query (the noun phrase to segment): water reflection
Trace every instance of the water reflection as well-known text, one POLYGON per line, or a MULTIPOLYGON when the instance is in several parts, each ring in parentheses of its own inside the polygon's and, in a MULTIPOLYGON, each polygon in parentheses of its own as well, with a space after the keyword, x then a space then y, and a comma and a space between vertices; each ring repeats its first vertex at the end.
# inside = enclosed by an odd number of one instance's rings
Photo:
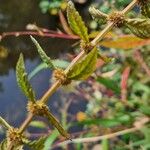
MULTIPOLYGON (((24 55, 26 64, 27 71, 29 72, 36 66, 40 63, 39 57, 35 48, 31 42, 30 38, 26 36, 19 37, 15 37, 11 36, 13 37, 8 37, 3 39, 0 43, 0 52, 2 55, 0 58, 0 115, 6 119, 10 123, 13 125, 18 125, 24 120, 25 116, 25 111, 26 99, 19 89, 16 82, 15 73, 15 69, 16 63, 21 51, 24 55), (4 50, 6 55, 4 57, 4 50)), ((56 22, 58 18, 54 17, 50 17, 49 15, 43 15, 40 11, 38 5, 39 0, 19 0, 21 1, 15 0, 0 0, 0 33, 8 31, 15 31, 24 30, 26 25, 29 23, 35 23, 42 27, 56 30, 58 26, 56 22)), ((53 58, 58 58, 62 52, 68 51, 72 41, 64 40, 60 39, 40 38, 36 38, 41 44, 44 49, 46 50, 47 54, 53 58)), ((35 90, 37 94, 37 98, 40 98, 49 86, 49 80, 51 73, 49 70, 45 70, 32 79, 32 83, 35 90)), ((53 95, 51 99, 55 100, 60 98, 58 93, 53 95)), ((51 107, 55 101, 51 101, 51 107)))

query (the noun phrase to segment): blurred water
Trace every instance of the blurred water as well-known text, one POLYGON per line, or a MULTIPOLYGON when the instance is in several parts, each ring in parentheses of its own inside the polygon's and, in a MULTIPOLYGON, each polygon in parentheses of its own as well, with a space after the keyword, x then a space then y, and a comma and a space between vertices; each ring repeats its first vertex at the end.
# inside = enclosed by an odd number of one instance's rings
MULTIPOLYGON (((15 69, 16 63, 20 53, 21 52, 24 54, 27 71, 29 72, 38 65, 41 61, 29 37, 30 36, 21 36, 19 37, 8 37, 3 39, 0 43, 0 50, 2 46, 7 49, 8 49, 6 57, 0 57, 0 115, 6 119, 10 124, 17 126, 24 120, 26 112, 26 99, 18 87, 16 82, 15 73, 15 69)), ((41 12, 38 6, 38 0, 19 0, 21 1, 15 0, 0 0, 0 33, 11 31, 25 30, 25 26, 29 23, 35 23, 39 26, 55 30, 58 26, 57 23, 58 17, 51 17, 47 14, 45 15, 41 14, 41 12)), ((54 58, 58 58, 62 53, 68 51, 70 46, 72 42, 67 40, 60 39, 42 38, 37 38, 40 43, 50 57, 54 58)), ((35 90, 37 94, 37 98, 40 98, 49 86, 49 80, 51 73, 49 70, 41 71, 36 77, 34 77, 31 81, 35 90)), ((59 93, 56 93, 51 97, 52 101, 50 102, 52 107, 56 102, 59 98, 59 93)))

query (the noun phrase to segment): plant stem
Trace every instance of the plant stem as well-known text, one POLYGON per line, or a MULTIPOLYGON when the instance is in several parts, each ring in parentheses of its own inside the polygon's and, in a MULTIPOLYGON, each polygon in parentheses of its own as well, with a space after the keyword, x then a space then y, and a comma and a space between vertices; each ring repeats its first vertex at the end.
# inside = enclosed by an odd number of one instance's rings
POLYGON ((123 11, 120 12, 125 15, 126 14, 137 4, 138 0, 133 0, 126 8, 125 7, 123 11))
POLYGON ((61 82, 59 80, 55 82, 48 90, 43 96, 41 99, 41 102, 46 103, 47 103, 49 97, 61 86, 61 82))
POLYGON ((72 139, 72 141, 69 140, 59 143, 54 146, 54 148, 61 146, 62 146, 73 143, 85 143, 96 142, 106 139, 114 138, 115 137, 126 134, 135 132, 141 130, 145 125, 147 123, 150 121, 150 118, 144 117, 146 118, 141 118, 141 120, 137 122, 136 121, 135 127, 130 128, 120 131, 113 133, 100 136, 93 137, 81 138, 72 139))
POLYGON ((135 132, 135 131, 139 130, 139 129, 135 127, 133 128, 127 129, 125 130, 110 134, 99 136, 95 137, 83 138, 72 139, 72 141, 70 141, 68 140, 63 142, 56 145, 55 147, 58 147, 73 143, 85 143, 96 142, 100 141, 104 139, 108 139, 116 137, 122 135, 129 133, 135 132))
POLYGON ((34 115, 30 113, 30 115, 29 113, 26 119, 20 127, 20 131, 19 129, 20 133, 21 133, 25 132, 24 131, 27 127, 31 121, 33 119, 34 115))
POLYGON ((85 54, 85 53, 86 52, 82 51, 78 54, 77 58, 76 56, 67 68, 66 67, 65 73, 67 74, 69 71, 74 65, 75 63, 76 65, 76 62, 80 60, 85 54))
POLYGON ((4 38, 10 36, 17 36, 15 37, 26 35, 34 35, 42 37, 58 38, 69 39, 79 39, 79 37, 74 35, 70 35, 62 33, 61 34, 57 33, 52 33, 42 32, 42 34, 36 31, 17 31, 19 32, 15 31, 17 32, 5 32, 1 34, 0 35, 0 41, 4 38))
MULTIPOLYGON (((93 46, 97 46, 97 45, 102 38, 114 27, 114 23, 112 22, 110 22, 97 36, 92 42, 91 40, 91 45, 93 46)), ((49 97, 61 86, 61 82, 59 80, 55 82, 48 90, 43 96, 40 101, 44 103, 46 103, 47 102, 49 97)), ((82 51, 81 51, 79 55, 75 58, 74 59, 70 64, 65 71, 66 75, 70 69, 82 58, 86 55, 85 54, 84 50, 82 51)), ((26 119, 23 123, 20 128, 20 131, 21 133, 24 132, 24 131, 27 127, 31 121, 34 115, 32 114, 28 114, 27 118, 26 119)), ((125 14, 132 9, 135 5, 137 1, 138 0, 134 0, 121 12, 124 14, 125 14)), ((10 144, 11 146, 11 143, 10 144)))
POLYGON ((96 46, 103 37, 113 28, 114 24, 113 22, 112 22, 108 24, 97 36, 93 41, 91 41, 92 46, 96 46))

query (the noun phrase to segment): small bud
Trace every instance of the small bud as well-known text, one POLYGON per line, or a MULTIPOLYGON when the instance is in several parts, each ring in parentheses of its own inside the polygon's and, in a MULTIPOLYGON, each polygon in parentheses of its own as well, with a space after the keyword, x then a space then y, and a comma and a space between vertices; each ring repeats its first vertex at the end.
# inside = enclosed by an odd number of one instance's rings
POLYGON ((18 128, 11 128, 7 131, 7 135, 8 141, 15 143, 13 144, 16 145, 22 145, 23 143, 24 138, 25 140, 25 136, 21 133, 20 133, 18 128))
POLYGON ((40 101, 34 102, 29 101, 28 106, 27 104, 27 108, 28 112, 29 112, 37 116, 43 116, 43 117, 47 116, 47 115, 49 111, 49 110, 48 106, 41 102, 40 101))
POLYGON ((90 7, 89 10, 90 15, 91 14, 93 18, 96 18, 106 20, 108 16, 108 15, 93 7, 90 7))
POLYGON ((81 41, 80 46, 82 50, 84 50, 87 55, 93 48, 94 47, 90 44, 92 43, 87 43, 82 40, 81 41))
POLYGON ((62 85, 67 85, 71 82, 67 77, 67 76, 63 70, 61 69, 57 69, 55 70, 54 70, 53 74, 53 78, 57 80, 61 81, 62 85))
POLYGON ((114 24, 118 27, 119 27, 124 24, 125 20, 125 19, 124 15, 120 12, 114 12, 110 14, 108 18, 108 21, 114 22, 114 24))

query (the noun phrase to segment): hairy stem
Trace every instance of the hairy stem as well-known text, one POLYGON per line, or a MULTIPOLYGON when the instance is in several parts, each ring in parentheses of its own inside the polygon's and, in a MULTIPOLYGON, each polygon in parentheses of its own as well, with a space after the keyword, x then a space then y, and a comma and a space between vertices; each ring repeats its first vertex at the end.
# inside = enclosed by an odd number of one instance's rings
POLYGON ((52 33, 42 32, 42 34, 36 31, 19 31, 17 32, 5 32, 1 34, 0 35, 0 41, 6 37, 11 36, 17 36, 15 37, 26 35, 34 35, 42 37, 59 38, 68 39, 79 39, 79 37, 74 35, 70 35, 62 33, 61 34, 57 33, 52 33))
POLYGON ((93 41, 91 41, 92 46, 96 46, 101 39, 113 28, 114 24, 113 22, 112 22, 108 24, 97 36, 93 41))
POLYGON ((28 114, 27 118, 26 119, 23 123, 20 128, 20 133, 24 132, 24 129, 26 129, 29 123, 30 123, 34 116, 33 114, 28 114))

